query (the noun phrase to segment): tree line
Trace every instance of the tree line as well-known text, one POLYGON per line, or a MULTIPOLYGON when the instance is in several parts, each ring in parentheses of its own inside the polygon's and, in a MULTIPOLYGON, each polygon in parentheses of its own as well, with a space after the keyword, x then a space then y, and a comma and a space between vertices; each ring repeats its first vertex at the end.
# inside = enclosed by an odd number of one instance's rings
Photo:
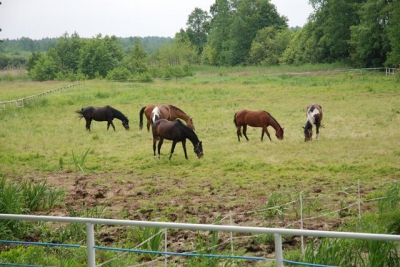
POLYGON ((196 7, 189 15, 185 29, 180 29, 173 38, 153 37, 157 39, 129 38, 121 38, 99 35, 90 39, 82 38, 76 33, 70 35, 66 33, 56 40, 48 39, 38 42, 25 38, 16 41, 6 40, 0 46, 0 68, 7 59, 14 64, 22 64, 15 57, 13 62, 4 51, 10 51, 13 41, 20 46, 20 51, 32 51, 25 63, 32 79, 36 80, 96 78, 123 79, 133 78, 146 81, 158 77, 170 78, 191 75, 190 66, 200 64, 219 66, 253 65, 270 66, 269 65, 343 62, 356 67, 397 67, 400 62, 400 0, 308 0, 314 10, 303 27, 289 28, 286 17, 279 14, 275 5, 268 0, 216 0, 208 12, 196 7))

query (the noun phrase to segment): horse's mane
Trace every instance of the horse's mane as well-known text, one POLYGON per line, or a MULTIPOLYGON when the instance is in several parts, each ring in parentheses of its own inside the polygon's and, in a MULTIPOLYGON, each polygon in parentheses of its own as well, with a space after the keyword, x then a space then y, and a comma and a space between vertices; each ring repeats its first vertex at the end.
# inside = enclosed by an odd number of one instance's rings
MULTIPOLYGON (((183 124, 181 120, 177 119, 176 118, 177 123, 182 126, 181 127, 182 131, 188 135, 189 136, 195 138, 198 142, 199 140, 199 139, 196 134, 191 128, 184 124, 183 124)), ((191 141, 193 142, 192 139, 191 141)), ((190 137, 189 139, 191 139, 190 137)))
POLYGON ((110 109, 118 119, 119 116, 119 118, 123 118, 124 120, 128 120, 128 119, 123 113, 116 109, 108 105, 107 104, 108 109, 109 107, 110 109))
POLYGON ((169 107, 179 111, 183 113, 189 117, 183 110, 175 106, 170 104, 169 106, 168 104, 169 107))
POLYGON ((269 112, 265 111, 277 124, 280 128, 282 128, 280 124, 278 122, 269 112))

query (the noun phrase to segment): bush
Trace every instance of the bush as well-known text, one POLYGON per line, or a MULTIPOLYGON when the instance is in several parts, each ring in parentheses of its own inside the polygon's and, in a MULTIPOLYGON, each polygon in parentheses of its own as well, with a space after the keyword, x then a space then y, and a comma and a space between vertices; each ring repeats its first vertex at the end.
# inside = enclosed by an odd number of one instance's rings
POLYGON ((123 81, 129 79, 130 75, 130 71, 127 68, 123 67, 117 67, 108 72, 106 79, 108 80, 123 81))
POLYGON ((135 75, 135 80, 138 80, 140 82, 153 82, 153 78, 151 74, 148 72, 144 72, 146 73, 143 73, 135 75))

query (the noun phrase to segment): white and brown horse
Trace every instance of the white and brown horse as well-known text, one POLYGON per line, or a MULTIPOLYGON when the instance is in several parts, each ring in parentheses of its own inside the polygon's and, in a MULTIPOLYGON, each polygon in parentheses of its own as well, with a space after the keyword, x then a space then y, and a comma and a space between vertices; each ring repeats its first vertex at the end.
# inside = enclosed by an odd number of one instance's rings
POLYGON ((320 105, 316 104, 312 104, 307 107, 306 112, 307 119, 306 124, 303 128, 304 129, 305 141, 311 141, 313 133, 312 129, 313 127, 313 123, 316 127, 316 140, 318 140, 319 132, 319 130, 323 116, 322 108, 320 105))

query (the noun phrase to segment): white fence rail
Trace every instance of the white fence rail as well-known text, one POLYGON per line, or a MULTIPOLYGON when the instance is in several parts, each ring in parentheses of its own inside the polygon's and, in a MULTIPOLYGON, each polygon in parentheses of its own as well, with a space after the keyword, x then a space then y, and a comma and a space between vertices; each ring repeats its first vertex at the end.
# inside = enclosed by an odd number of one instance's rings
POLYGON ((23 215, 7 214, 0 214, 0 220, 23 220, 66 223, 81 223, 86 225, 87 261, 88 267, 95 267, 95 246, 94 225, 98 224, 105 225, 135 226, 138 227, 152 227, 170 229, 181 229, 201 231, 216 231, 227 232, 269 234, 274 234, 275 246, 275 261, 277 267, 282 267, 284 262, 283 258, 282 239, 282 235, 303 236, 338 238, 389 241, 400 241, 400 235, 377 234, 327 231, 307 230, 303 230, 276 228, 246 227, 242 226, 222 225, 198 224, 175 223, 163 222, 138 221, 126 220, 104 219, 91 218, 71 217, 45 216, 23 215))
POLYGON ((26 103, 30 100, 43 96, 47 94, 61 90, 70 88, 76 86, 81 85, 81 83, 76 83, 78 84, 74 84, 66 86, 61 87, 56 89, 50 90, 37 94, 14 100, 6 101, 0 101, 0 109, 1 109, 5 110, 7 106, 17 108, 25 106, 26 103))

